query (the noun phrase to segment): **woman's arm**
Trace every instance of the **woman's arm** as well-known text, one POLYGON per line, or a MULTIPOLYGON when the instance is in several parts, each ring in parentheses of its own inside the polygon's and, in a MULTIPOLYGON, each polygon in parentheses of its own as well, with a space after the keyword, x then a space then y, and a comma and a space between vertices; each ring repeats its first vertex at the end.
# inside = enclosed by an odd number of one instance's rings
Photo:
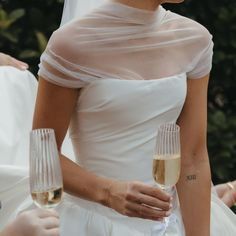
MULTIPOLYGON (((148 186, 138 182, 122 182, 97 176, 94 174, 82 168, 78 165, 61 154, 61 162, 65 191, 75 196, 99 203, 105 205, 114 209, 122 214, 130 216, 157 220, 169 214, 168 210, 170 209, 170 197, 159 189, 148 186), (147 207, 147 205, 162 209, 162 211, 147 207)), ((53 128, 55 132, 59 151, 67 131, 71 116, 74 110, 80 92, 76 89, 71 89, 62 87, 52 84, 41 78, 40 78, 33 125, 33 129, 42 128, 53 128)))
POLYGON ((182 214, 186 232, 186 236, 210 236, 210 214, 211 182, 211 178, 209 162, 208 158, 206 134, 207 134, 207 95, 209 76, 205 77, 200 79, 189 79, 187 83, 187 95, 184 107, 178 120, 178 123, 181 128, 181 154, 182 158, 181 165, 181 174, 180 179, 177 185, 177 189, 179 195, 182 214))

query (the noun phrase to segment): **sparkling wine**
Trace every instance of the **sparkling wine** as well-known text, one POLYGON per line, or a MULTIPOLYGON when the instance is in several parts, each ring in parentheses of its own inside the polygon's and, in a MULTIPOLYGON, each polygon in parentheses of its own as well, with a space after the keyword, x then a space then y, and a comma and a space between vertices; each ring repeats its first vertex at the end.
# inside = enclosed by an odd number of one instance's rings
POLYGON ((33 200, 37 206, 45 208, 51 208, 56 206, 60 203, 62 196, 62 194, 63 190, 61 186, 60 188, 50 189, 52 190, 45 191, 39 192, 41 191, 32 192, 31 195, 33 200))
POLYGON ((180 159, 180 155, 162 156, 164 155, 155 155, 153 161, 153 177, 155 181, 163 187, 173 187, 177 182, 179 178, 180 172, 180 166, 181 162, 180 159))

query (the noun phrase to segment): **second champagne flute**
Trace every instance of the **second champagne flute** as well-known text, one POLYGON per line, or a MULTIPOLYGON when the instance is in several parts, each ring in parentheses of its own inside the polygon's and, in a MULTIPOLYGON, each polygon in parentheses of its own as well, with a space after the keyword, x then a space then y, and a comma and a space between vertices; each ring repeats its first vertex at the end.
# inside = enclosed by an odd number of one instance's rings
POLYGON ((30 132, 30 189, 32 198, 36 206, 44 208, 52 208, 57 206, 61 201, 63 190, 63 182, 58 151, 56 143, 55 134, 53 129, 37 129, 30 132))

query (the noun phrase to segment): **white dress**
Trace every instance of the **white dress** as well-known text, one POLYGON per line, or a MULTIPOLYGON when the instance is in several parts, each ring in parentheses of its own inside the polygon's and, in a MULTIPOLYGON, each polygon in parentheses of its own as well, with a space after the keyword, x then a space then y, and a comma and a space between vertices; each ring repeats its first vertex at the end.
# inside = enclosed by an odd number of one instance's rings
MULTIPOLYGON (((152 170, 152 160, 156 133, 158 125, 168 122, 175 122, 180 114, 185 101, 187 84, 188 79, 198 79, 208 74, 211 68, 212 46, 211 36, 206 29, 195 22, 179 15, 166 11, 161 6, 154 14, 147 11, 139 10, 116 3, 108 3, 81 20, 77 20, 56 31, 50 40, 47 48, 41 59, 39 75, 50 82, 63 86, 73 88, 80 88, 80 95, 70 125, 70 135, 73 145, 76 161, 82 167, 98 175, 120 180, 137 180, 149 185, 153 185, 152 170)), ((126 217, 111 209, 98 204, 65 194, 63 202, 58 209, 60 214, 61 230, 61 236, 150 236, 152 228, 159 223, 153 221, 126 217)), ((212 193, 211 228, 211 236, 236 236, 236 216, 212 193)), ((180 210, 176 207, 171 217, 171 222, 163 233, 161 226, 156 236, 185 236, 180 210)), ((16 211, 23 210, 32 203, 29 197, 16 211)))
MULTIPOLYGON (((111 79, 101 80, 92 83, 82 90, 71 124, 71 136, 77 161, 83 167, 99 175, 122 180, 138 180, 150 185, 154 183, 151 175, 153 150, 156 133, 156 128, 160 123, 167 122, 175 122, 180 112, 184 102, 186 93, 186 74, 178 75, 157 80, 141 81, 132 81, 111 79), (165 96, 168 94, 172 94, 172 96, 165 96), (160 96, 164 98, 160 100, 160 96)), ((58 209, 60 214, 61 232, 61 236, 119 236, 123 235, 130 236, 147 236, 151 235, 151 230, 158 222, 126 217, 104 206, 65 194, 63 202, 58 209)), ((236 217, 232 211, 227 207, 212 193, 211 236, 234 236, 236 231, 236 217)), ((165 234, 157 234, 157 236, 165 235, 168 236, 185 236, 182 224, 181 215, 179 209, 175 209, 174 213, 175 217, 167 229, 165 234)), ((18 211, 31 204, 31 200, 29 197, 18 211)))
MULTIPOLYGON (((138 180, 149 185, 153 185, 153 179, 151 174, 152 166, 153 149, 156 135, 156 127, 163 122, 175 122, 181 111, 186 95, 186 74, 178 75, 157 80, 141 81, 132 81, 111 79, 107 79, 94 82, 82 90, 74 116, 71 125, 71 136, 78 163, 85 168, 99 175, 121 180, 138 180)), ((152 221, 126 217, 117 213, 113 210, 97 204, 66 195, 64 202, 60 208, 62 231, 63 236, 69 235, 74 236, 84 235, 109 236, 138 236, 151 235, 151 228, 157 223, 152 221)), ((223 235, 232 236, 236 235, 236 217, 216 196, 212 195, 212 231, 211 236, 221 236, 223 235)), ((174 212, 176 219, 169 226, 166 231, 166 236, 180 236, 184 235, 181 216, 178 208, 174 212)), ((155 234, 159 236, 163 234, 155 234)))

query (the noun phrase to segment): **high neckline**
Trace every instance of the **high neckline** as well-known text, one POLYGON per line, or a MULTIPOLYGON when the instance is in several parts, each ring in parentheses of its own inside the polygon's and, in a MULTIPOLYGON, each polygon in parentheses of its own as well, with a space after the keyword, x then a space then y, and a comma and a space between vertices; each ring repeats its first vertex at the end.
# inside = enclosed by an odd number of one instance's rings
POLYGON ((166 13, 166 11, 161 5, 156 8, 158 9, 153 10, 149 10, 137 8, 135 7, 129 6, 125 4, 117 2, 113 2, 109 1, 110 2, 106 2, 103 6, 103 9, 108 11, 108 14, 114 15, 115 16, 121 20, 123 20, 127 22, 128 23, 141 24, 160 23, 164 17, 166 13))

